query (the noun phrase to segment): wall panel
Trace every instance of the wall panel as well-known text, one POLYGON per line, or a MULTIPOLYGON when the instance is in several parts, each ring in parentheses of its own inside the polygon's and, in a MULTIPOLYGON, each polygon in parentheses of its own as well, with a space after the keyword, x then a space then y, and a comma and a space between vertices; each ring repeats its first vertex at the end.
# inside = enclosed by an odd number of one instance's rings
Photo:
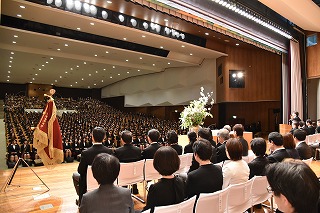
MULTIPOLYGON (((316 45, 307 47, 306 49, 307 65, 307 78, 315 78, 320 77, 320 34, 318 31, 317 36, 318 42, 316 45)), ((315 34, 315 32, 308 32, 305 34, 310 35, 315 34)))

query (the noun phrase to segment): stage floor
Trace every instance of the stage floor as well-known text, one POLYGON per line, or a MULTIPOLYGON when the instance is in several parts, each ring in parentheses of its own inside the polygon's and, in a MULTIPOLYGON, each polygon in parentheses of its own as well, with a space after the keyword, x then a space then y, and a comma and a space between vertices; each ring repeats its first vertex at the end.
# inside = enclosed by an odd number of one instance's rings
MULTIPOLYGON (((0 212, 14 212, 18 213, 35 212, 59 212, 68 213, 66 212, 74 213, 78 212, 78 208, 75 203, 77 197, 72 180, 72 175, 77 169, 79 162, 75 162, 73 163, 66 163, 58 165, 52 170, 47 170, 44 166, 38 167, 31 167, 35 172, 50 189, 50 190, 46 192, 47 188, 42 183, 30 169, 25 167, 19 167, 13 179, 11 184, 4 193, 0 193, 0 212)), ((2 187, 6 181, 12 170, 0 170, 0 186, 2 187)), ((312 169, 314 170, 318 177, 320 177, 320 161, 313 161, 311 164, 312 169)), ((136 210, 141 210, 145 205, 134 199, 135 207, 136 210)), ((138 188, 142 198, 143 196, 142 184, 138 184, 138 188)))

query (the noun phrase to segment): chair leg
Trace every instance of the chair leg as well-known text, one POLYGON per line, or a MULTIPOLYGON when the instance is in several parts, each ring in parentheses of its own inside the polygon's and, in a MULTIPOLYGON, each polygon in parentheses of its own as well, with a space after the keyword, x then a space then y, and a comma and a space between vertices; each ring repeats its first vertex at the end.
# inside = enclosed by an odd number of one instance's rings
POLYGON ((132 197, 144 204, 145 204, 145 201, 137 196, 132 194, 131 195, 132 197))
POLYGON ((146 190, 147 192, 146 187, 147 181, 143 181, 143 186, 144 196, 144 200, 146 200, 146 190))

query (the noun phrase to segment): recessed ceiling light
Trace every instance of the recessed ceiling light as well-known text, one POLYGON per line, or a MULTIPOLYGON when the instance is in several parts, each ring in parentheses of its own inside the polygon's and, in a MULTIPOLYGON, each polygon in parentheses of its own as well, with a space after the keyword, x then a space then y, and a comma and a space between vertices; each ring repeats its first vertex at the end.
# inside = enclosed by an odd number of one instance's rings
POLYGON ((77 84, 79 82, 74 82, 77 84))
POLYGON ((69 72, 66 71, 65 73, 67 74, 69 72))
POLYGON ((46 65, 41 65, 44 67, 46 65))
POLYGON ((236 43, 236 46, 239 46, 239 43, 236 43))
POLYGON ((168 62, 169 65, 172 63, 168 62))
POLYGON ((12 56, 14 53, 15 52, 11 52, 12 56))
POLYGON ((82 29, 78 27, 79 28, 75 28, 79 31, 82 29))
POLYGON ((85 78, 80 79, 83 81, 84 79, 85 78))
POLYGON ((58 48, 57 50, 59 51, 62 50, 58 48))
POLYGON ((99 55, 95 54, 94 56, 97 57, 99 55))
POLYGON ((112 67, 115 68, 115 66, 112 67))
POLYGON ((98 71, 95 72, 98 73, 98 71))
POLYGON ((9 78, 10 78, 10 76, 6 76, 9 78))
POLYGON ((90 88, 90 86, 87 87, 90 88))
POLYGON ((130 60, 126 59, 126 63, 127 62, 130 60))
POLYGON ((57 80, 54 81, 57 82, 57 80))
POLYGON ((41 68, 38 69, 41 70, 41 68))
POLYGON ((70 70, 73 70, 73 68, 70 68, 70 70))
POLYGON ((91 74, 88 75, 91 76, 91 74))
POLYGON ((152 65, 155 66, 155 64, 152 65))
POLYGON ((138 58, 141 60, 142 60, 142 57, 138 58))
POLYGON ((79 65, 75 66, 78 68, 79 68, 79 65))
POLYGON ((101 80, 101 82, 104 82, 104 80, 101 80))
POLYGON ((144 38, 147 36, 143 35, 141 36, 144 38))
POLYGON ((12 55, 10 58, 11 59, 13 59, 12 55))
POLYGON ((69 85, 72 87, 74 85, 69 85))
POLYGON ((17 14, 17 17, 22 17, 22 15, 21 14, 17 14))
MULTIPOLYGON (((7 79, 7 82, 9 82, 9 79, 7 79)), ((32 82, 31 81, 31 83, 32 83, 32 82)))
POLYGON ((53 83, 50 84, 53 85, 53 83))
POLYGON ((209 35, 210 34, 206 32, 205 35, 209 35))
POLYGON ((35 75, 37 76, 39 74, 36 73, 35 75))
POLYGON ((190 57, 191 56, 194 54, 190 53, 190 57))
POLYGON ((90 24, 91 25, 93 25, 91 26, 95 25, 92 21, 90 24))
POLYGON ((35 78, 32 78, 32 80, 35 80, 35 78))
POLYGON ((111 1, 107 1, 107 3, 111 4, 113 2, 111 1))
POLYGON ((96 83, 93 85, 96 86, 96 83))
POLYGON ((123 38, 123 40, 127 40, 127 38, 123 38))
POLYGON ((48 61, 44 62, 48 64, 49 62, 48 61))
POLYGON ((16 38, 18 38, 18 36, 16 35, 13 36, 16 38))
POLYGON ((11 72, 12 71, 8 71, 9 75, 11 72))
POLYGON ((127 71, 127 75, 128 74, 131 72, 127 71))
POLYGON ((52 56, 50 59, 53 60, 52 56))
POLYGON ((109 77, 112 78, 112 76, 109 77))
POLYGON ((107 54, 110 52, 106 51, 107 54))
POLYGON ((11 65, 8 66, 11 67, 11 65))
POLYGON ((15 41, 11 42, 14 44, 17 42, 15 41))
POLYGON ((161 49, 163 49, 163 46, 160 46, 161 49))
POLYGON ((184 48, 186 46, 182 45, 181 47, 184 48))
POLYGON ((9 61, 9 63, 12 63, 12 61, 9 61))
POLYGON ((168 19, 164 19, 165 22, 168 22, 168 19))
POLYGON ((62 76, 59 77, 62 78, 62 76))
POLYGON ((140 69, 136 70, 139 72, 140 72, 140 69))
POLYGON ((118 76, 120 76, 120 73, 118 73, 118 76))
POLYGON ((25 9, 26 7, 22 5, 20 5, 20 8, 25 9))
POLYGON ((85 64, 86 64, 86 62, 82 62, 85 64))
POLYGON ((103 70, 105 71, 107 69, 104 68, 103 70))
POLYGON ((31 85, 33 82, 30 82, 31 85))
POLYGON ((63 45, 67 47, 69 45, 67 44, 63 45))

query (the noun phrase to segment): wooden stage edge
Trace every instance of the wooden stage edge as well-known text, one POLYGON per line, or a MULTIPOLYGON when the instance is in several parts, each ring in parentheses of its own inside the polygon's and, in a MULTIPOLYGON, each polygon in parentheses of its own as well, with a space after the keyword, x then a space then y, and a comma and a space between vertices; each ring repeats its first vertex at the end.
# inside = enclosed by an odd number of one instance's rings
MULTIPOLYGON (((19 167, 12 181, 11 185, 7 188, 6 192, 0 192, 0 212, 15 212, 19 213, 34 212, 53 212, 74 213, 78 212, 78 208, 75 203, 77 197, 72 180, 72 175, 77 169, 79 162, 75 162, 73 163, 64 163, 56 166, 53 170, 49 170, 43 166, 39 167, 31 167, 50 189, 47 193, 46 188, 30 169, 25 167, 19 167)), ((0 170, 0 186, 2 187, 10 174, 12 170, 0 170)), ((320 161, 312 161, 311 168, 314 170, 318 177, 320 177, 320 161)), ((136 210, 141 210, 145 205, 134 199, 134 201, 136 210)), ((137 185, 140 193, 139 197, 143 197, 142 183, 137 185)))

